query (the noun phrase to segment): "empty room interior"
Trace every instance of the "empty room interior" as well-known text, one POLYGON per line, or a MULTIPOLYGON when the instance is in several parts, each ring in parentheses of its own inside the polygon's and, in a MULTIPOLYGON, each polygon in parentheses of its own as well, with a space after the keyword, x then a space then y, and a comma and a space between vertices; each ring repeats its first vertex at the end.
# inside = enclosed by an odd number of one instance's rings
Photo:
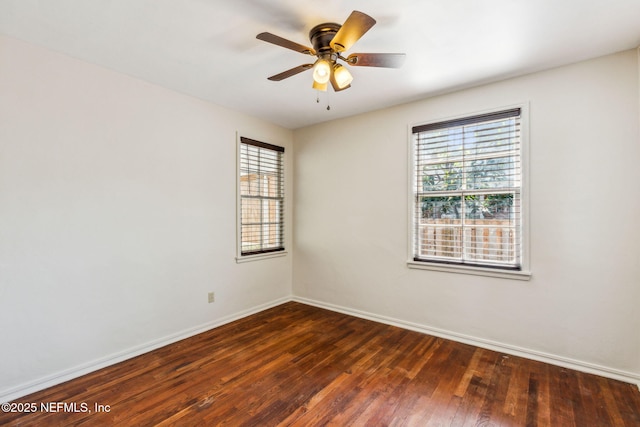
POLYGON ((539 1, 296 1, 290 0, 80 1, 0 0, 0 323, 3 333, 0 354, 0 424, 107 425, 640 425, 640 4, 637 0, 539 1))

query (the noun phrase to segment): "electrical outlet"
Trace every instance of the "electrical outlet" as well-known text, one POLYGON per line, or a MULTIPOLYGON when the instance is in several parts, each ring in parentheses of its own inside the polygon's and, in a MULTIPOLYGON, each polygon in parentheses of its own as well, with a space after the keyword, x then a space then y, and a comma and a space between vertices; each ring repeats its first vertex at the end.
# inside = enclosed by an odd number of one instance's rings
POLYGON ((208 295, 208 303, 213 303, 215 301, 214 292, 209 292, 208 295))

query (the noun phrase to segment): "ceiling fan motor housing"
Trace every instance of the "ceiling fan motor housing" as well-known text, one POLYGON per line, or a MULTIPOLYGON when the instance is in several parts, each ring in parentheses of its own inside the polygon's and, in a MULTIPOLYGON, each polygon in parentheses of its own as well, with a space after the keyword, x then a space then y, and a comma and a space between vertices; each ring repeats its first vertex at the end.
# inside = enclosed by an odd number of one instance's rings
POLYGON ((341 25, 336 23, 323 23, 312 28, 309 33, 309 37, 313 47, 319 56, 333 53, 333 49, 331 48, 330 43, 338 31, 341 27, 341 25))

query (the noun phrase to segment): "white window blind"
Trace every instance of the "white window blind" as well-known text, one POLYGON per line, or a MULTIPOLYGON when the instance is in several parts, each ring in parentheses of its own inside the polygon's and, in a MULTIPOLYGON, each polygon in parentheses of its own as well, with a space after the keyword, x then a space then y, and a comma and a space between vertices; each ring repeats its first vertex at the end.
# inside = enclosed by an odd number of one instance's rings
POLYGON ((241 137, 240 144, 239 184, 240 200, 240 251, 242 256, 261 254, 284 250, 284 177, 283 164, 284 148, 277 146, 241 137))
POLYGON ((414 214, 413 235, 414 261, 418 261, 520 270, 522 266, 521 147, 521 112, 519 108, 487 114, 418 126, 412 128, 414 149, 414 214))

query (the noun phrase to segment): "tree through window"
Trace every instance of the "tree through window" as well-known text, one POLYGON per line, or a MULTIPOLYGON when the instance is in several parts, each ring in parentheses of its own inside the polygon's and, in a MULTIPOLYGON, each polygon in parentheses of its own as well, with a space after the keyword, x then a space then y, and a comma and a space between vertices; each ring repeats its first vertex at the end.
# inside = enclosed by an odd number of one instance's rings
POLYGON ((522 266, 521 148, 520 127, 521 110, 517 108, 505 111, 413 127, 414 170, 413 255, 415 261, 457 264, 519 270, 522 266))

